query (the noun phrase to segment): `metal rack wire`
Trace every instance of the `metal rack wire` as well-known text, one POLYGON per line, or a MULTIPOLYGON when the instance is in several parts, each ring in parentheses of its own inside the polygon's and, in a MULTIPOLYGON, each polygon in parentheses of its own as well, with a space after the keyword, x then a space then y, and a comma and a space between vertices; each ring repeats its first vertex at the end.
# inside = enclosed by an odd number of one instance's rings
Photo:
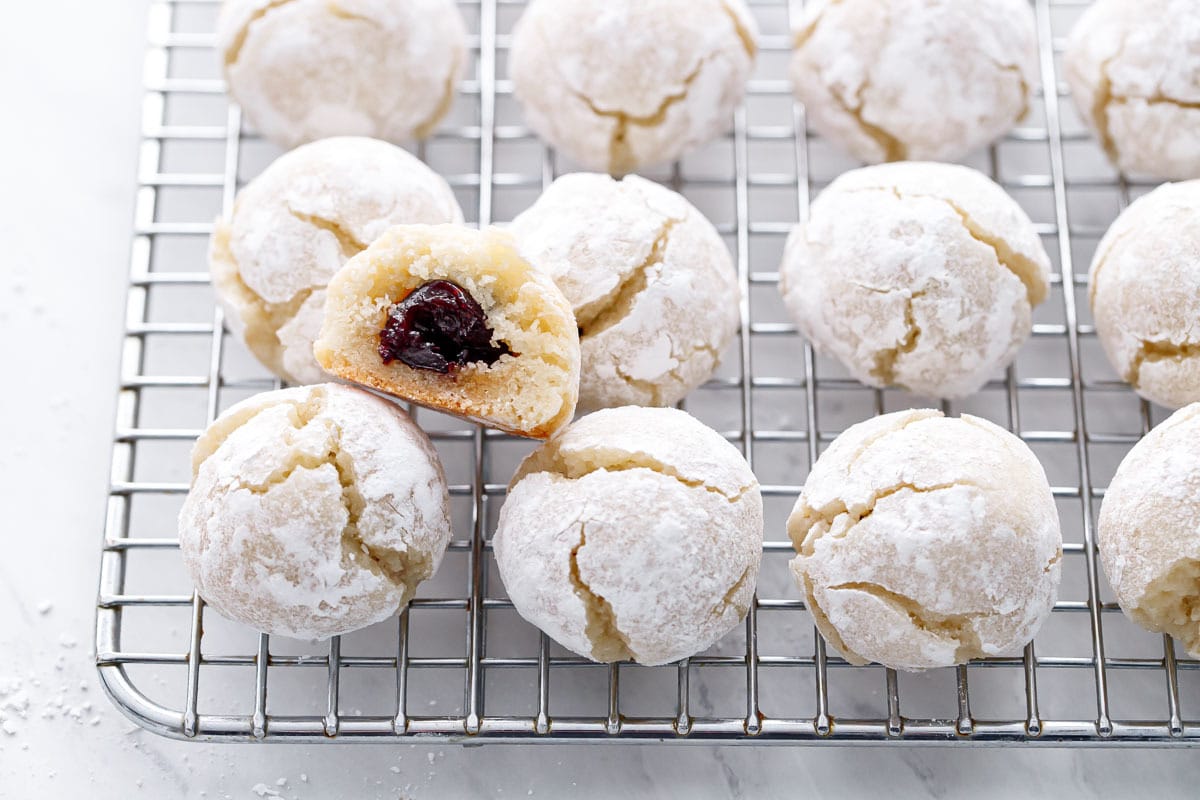
MULTIPOLYGON (((212 218, 230 208, 236 189, 275 155, 226 103, 210 47, 217 0, 155 0, 151 15, 141 157, 122 368, 98 602, 96 657, 103 684, 118 707, 139 724, 162 735, 197 740, 399 741, 430 738, 466 742, 658 741, 747 743, 1200 744, 1200 662, 1177 654, 1171 639, 1143 633, 1123 619, 1098 568, 1092 527, 1105 484, 1120 458, 1161 414, 1140 401, 1107 368, 1088 319, 1084 267, 1108 223, 1143 187, 1115 175, 1078 122, 1056 75, 1063 36, 1086 1, 1035 0, 1044 91, 1026 125, 970 163, 989 172, 1029 210, 1058 267, 1050 300, 1036 311, 1034 336, 1014 365, 975 397, 945 408, 990 417, 1028 441, 1047 466, 1063 520, 1066 542, 1062 596, 1041 635, 1019 657, 995 658, 915 676, 851 665, 828 653, 785 569, 791 549, 781 525, 813 460, 838 432, 861 418, 923 402, 899 392, 866 389, 814 354, 784 316, 773 286, 782 240, 815 191, 851 164, 807 130, 784 77, 796 0, 760 0, 751 4, 762 28, 759 68, 729 136, 655 177, 683 192, 714 220, 736 253, 743 294, 741 334, 716 377, 689 398, 687 408, 741 446, 763 483, 768 525, 760 590, 743 626, 708 652, 671 666, 596 665, 565 652, 517 618, 491 565, 490 536, 508 476, 528 444, 423 410, 417 416, 440 448, 450 476, 457 536, 439 573, 397 620, 318 646, 248 632, 206 611, 181 569, 173 521, 188 483, 186 451, 203 426, 238 398, 277 386, 227 333, 209 292, 203 251, 212 218)), ((521 9, 515 0, 463 0, 460 5, 473 31, 473 73, 462 83, 452 118, 418 152, 445 175, 479 224, 509 219, 570 164, 560 163, 521 123, 503 72, 511 25, 521 9)))

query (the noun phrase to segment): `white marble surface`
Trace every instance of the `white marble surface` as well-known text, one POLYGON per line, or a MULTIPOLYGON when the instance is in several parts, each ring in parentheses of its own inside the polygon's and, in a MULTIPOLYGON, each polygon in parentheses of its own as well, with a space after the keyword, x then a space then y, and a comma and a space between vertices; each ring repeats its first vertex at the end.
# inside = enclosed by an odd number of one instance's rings
POLYGON ((164 740, 140 731, 111 708, 97 685, 90 652, 95 588, 132 203, 145 1, 40 0, 7 7, 0 38, 0 230, 5 262, 0 267, 0 340, 6 376, 1 397, 0 499, 6 512, 0 574, 0 798, 229 798, 564 797, 652 796, 661 798, 842 796, 951 797, 1194 797, 1200 776, 1196 752, 875 748, 826 748, 586 745, 565 747, 323 746, 198 745, 164 740))

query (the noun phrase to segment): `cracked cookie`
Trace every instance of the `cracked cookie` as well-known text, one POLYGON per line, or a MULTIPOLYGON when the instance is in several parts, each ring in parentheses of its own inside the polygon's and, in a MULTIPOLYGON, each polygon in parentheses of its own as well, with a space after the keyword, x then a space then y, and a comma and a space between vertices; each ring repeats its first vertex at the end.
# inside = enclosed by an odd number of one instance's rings
POLYGON ((466 57, 467 33, 456 3, 450 0, 225 0, 217 24, 217 45, 222 58, 227 88, 256 129, 275 144, 285 148, 331 136, 350 135, 372 136, 397 143, 427 136, 449 109, 466 57))
POLYGON ((318 363, 331 374, 446 413, 457 414, 524 437, 545 438, 572 420, 578 396, 580 357, 578 332, 571 307, 550 278, 521 258, 510 235, 495 229, 479 231, 456 225, 400 225, 389 230, 344 266, 329 282, 322 329, 313 349, 318 363))
POLYGON ((509 228, 525 258, 550 274, 573 307, 579 329, 582 358, 579 405, 581 412, 626 405, 672 406, 711 376, 722 352, 738 330, 740 289, 728 249, 710 222, 678 193, 633 175, 618 181, 606 175, 578 173, 559 177, 533 206, 517 217, 509 228))
POLYGON ((789 237, 780 269, 780 292, 799 329, 821 353, 835 357, 855 378, 873 387, 899 386, 927 398, 959 398, 973 393, 1011 362, 1032 329, 1031 309, 1045 299, 1049 286, 1050 262, 1034 226, 1016 202, 983 174, 959 165, 907 162, 858 169, 839 176, 813 203, 809 220, 799 225, 789 237))
POLYGON ((1200 1, 1196 0, 1099 0, 1086 10, 1070 33, 1064 59, 1066 77, 1081 116, 1099 140, 1106 153, 1122 172, 1167 179, 1200 178, 1200 1))
POLYGON ((1123 460, 1105 494, 1098 521, 1098 542, 1102 565, 1123 611, 1136 623, 1151 631, 1171 634, 1194 657, 1200 657, 1200 402, 1179 410, 1139 441, 1123 460))
POLYGON ((913 160, 954 161, 1004 135, 1026 116, 1039 73, 1035 18, 1027 0, 819 0, 808 3, 795 32, 790 72, 796 97, 805 105, 809 120, 817 131, 865 163, 913 160))
POLYGON ((672 161, 726 132, 732 125, 732 113, 742 99, 756 57, 756 24, 742 0, 532 0, 514 29, 509 66, 514 92, 532 129, 553 146, 589 169, 625 174, 651 164, 672 161))
POLYGON ((908 410, 880 416, 846 429, 817 460, 786 525, 797 554, 790 565, 821 635, 851 663, 876 662, 895 669, 917 670, 961 664, 973 658, 1013 654, 1032 639, 1053 608, 1060 579, 1062 544, 1057 511, 1044 471, 1028 446, 1004 429, 976 417, 945 418, 936 410, 908 410))
POLYGON ((435 572, 451 536, 448 493, 441 464, 429 438, 394 404, 358 389, 332 383, 261 393, 230 408, 204 431, 192 451, 193 482, 179 516, 179 538, 184 562, 201 597, 218 613, 265 633, 318 641, 390 618, 408 603, 420 583, 435 572))
POLYGON ((305 145, 280 157, 239 192, 229 219, 216 222, 208 256, 213 287, 232 330, 239 335, 259 361, 281 379, 294 384, 316 383, 329 379, 313 358, 312 343, 320 329, 326 282, 340 266, 390 226, 401 223, 460 223, 463 215, 448 184, 416 157, 393 145, 367 138, 341 137, 305 145))
POLYGON ((600 662, 627 660, 654 666, 687 657, 708 648, 744 618, 755 590, 763 545, 763 505, 758 483, 738 449, 688 414, 677 409, 624 407, 599 411, 582 418, 529 456, 520 466, 509 487, 493 540, 498 571, 519 614, 571 651, 600 662))
POLYGON ((1089 273, 1089 297, 1098 337, 1114 369, 1144 398, 1172 409, 1200 400, 1200 180, 1164 185, 1131 204, 1113 224, 1097 248, 1089 273))

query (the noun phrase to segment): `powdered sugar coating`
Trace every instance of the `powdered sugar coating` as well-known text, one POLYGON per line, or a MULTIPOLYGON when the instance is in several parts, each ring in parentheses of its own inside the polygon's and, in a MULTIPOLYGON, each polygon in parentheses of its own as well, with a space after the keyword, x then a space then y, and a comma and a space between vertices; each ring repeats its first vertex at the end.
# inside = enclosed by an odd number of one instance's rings
POLYGON ((465 63, 466 28, 454 0, 225 0, 218 22, 217 45, 222 55, 227 87, 257 130, 284 149, 331 136, 353 135, 370 136, 398 143, 430 133, 452 103, 456 82, 465 63))
POLYGON ((462 222, 462 212, 447 182, 414 156, 387 142, 357 137, 338 137, 306 145, 282 156, 239 192, 230 220, 217 222, 210 249, 210 267, 217 296, 226 310, 227 320, 263 364, 289 383, 314 383, 329 379, 313 357, 312 345, 320 329, 327 281, 345 262, 394 224, 462 222))
POLYGON ((1143 397, 1172 409, 1200 400, 1200 180, 1163 185, 1132 203, 1116 220, 1098 246, 1089 274, 1089 296, 1098 336, 1113 367, 1143 397))
POLYGON ((868 164, 908 159, 953 161, 1003 135, 1025 116, 1038 76, 1036 28, 1033 12, 1026 0, 817 0, 808 3, 796 29, 791 71, 794 92, 805 107, 813 127, 868 164))
POLYGON ((809 221, 798 226, 789 237, 780 269, 780 287, 786 306, 801 331, 819 351, 836 357, 860 382, 879 387, 897 385, 923 396, 953 398, 971 394, 1010 362, 1031 331, 1031 308, 1046 298, 1051 263, 1029 218, 1001 188, 977 171, 956 165, 906 162, 857 169, 839 176, 813 203, 809 221))
POLYGON ((220 416, 198 440, 193 451, 193 484, 179 516, 179 535, 184 561, 201 596, 219 613, 263 632, 311 640, 325 639, 389 618, 408 602, 420 582, 435 572, 451 536, 447 489, 441 465, 431 442, 398 406, 360 390, 333 383, 264 393, 237 404, 220 416))
POLYGON ((1169 633, 1179 639, 1193 657, 1200 656, 1200 616, 1194 610, 1200 603, 1200 595, 1195 578, 1200 566, 1200 402, 1179 410, 1139 441, 1122 461, 1104 497, 1098 521, 1098 539, 1102 565, 1121 607, 1134 621, 1150 630, 1169 633))
POLYGON ((1085 11, 1070 34, 1064 59, 1065 71, 1077 108, 1110 157, 1123 172, 1169 179, 1200 178, 1200 0, 1098 0, 1085 11))
POLYGON ((525 258, 550 274, 572 306, 581 332, 582 360, 579 409, 585 411, 625 405, 670 406, 712 375, 720 354, 738 330, 739 285, 729 252, 715 228, 682 195, 634 175, 618 181, 602 174, 576 173, 559 177, 531 208, 519 215, 509 228, 525 258))
POLYGON ((687 414, 679 410, 625 407, 599 411, 580 419, 525 460, 512 481, 493 542, 500 575, 518 612, 568 649, 598 661, 629 659, 654 666, 691 655, 711 645, 744 617, 755 588, 761 557, 763 524, 761 495, 752 471, 734 446, 687 414))
POLYGON ((1023 441, 988 421, 972 417, 946 418, 934 410, 908 410, 880 416, 847 429, 817 460, 788 521, 788 532, 799 555, 790 564, 822 635, 852 663, 877 662, 896 669, 919 670, 961 663, 975 657, 1011 654, 1032 639, 1054 606, 1060 579, 1061 535, 1054 500, 1041 465, 1023 441))
POLYGON ((517 99, 522 104, 528 124, 543 138, 588 168, 623 174, 650 164, 672 160, 727 131, 754 63, 756 26, 742 0, 532 0, 514 30, 509 67, 517 99))

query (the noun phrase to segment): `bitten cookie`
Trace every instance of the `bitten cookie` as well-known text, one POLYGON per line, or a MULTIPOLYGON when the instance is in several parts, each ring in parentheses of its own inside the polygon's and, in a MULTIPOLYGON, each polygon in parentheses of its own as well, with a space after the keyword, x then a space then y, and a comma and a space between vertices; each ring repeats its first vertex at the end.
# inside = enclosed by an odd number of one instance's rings
POLYGON ((223 59, 227 88, 257 130, 284 149, 326 137, 345 135, 371 136, 398 143, 428 135, 449 109, 465 59, 466 29, 455 2, 448 0, 225 0, 217 25, 217 45, 223 59))
POLYGON ((263 632, 309 640, 329 638, 384 620, 406 605, 421 582, 434 574, 451 536, 447 489, 441 464, 430 441, 399 407, 366 392, 332 383, 263 393, 231 407, 206 430, 192 450, 193 482, 178 519, 182 555, 200 596, 220 614, 263 632))
POLYGON ((918 670, 964 663, 973 658, 1011 654, 1032 640, 1054 606, 1060 579, 1061 536, 1055 503, 1044 472, 1033 453, 1020 439, 987 421, 973 417, 945 418, 935 410, 909 410, 884 415, 850 427, 831 444, 814 465, 786 527, 798 555, 790 564, 820 633, 851 663, 876 662, 895 669, 918 670))
POLYGON ((954 161, 1002 136, 1026 115, 1038 76, 1036 24, 1027 0, 816 0, 808 3, 796 29, 791 74, 795 95, 805 106, 813 128, 864 162, 912 160, 954 161))
POLYGON ((517 217, 509 228, 525 258, 551 275, 573 307, 580 333, 582 357, 579 408, 583 411, 626 405, 672 406, 711 375, 723 350, 738 330, 740 289, 727 247, 711 224, 679 194, 633 175, 617 181, 606 175, 579 173, 559 177, 532 207, 517 217))
POLYGON ((763 508, 758 483, 737 447, 680 410, 627 407, 599 411, 582 418, 527 458, 513 477, 493 541, 499 574, 519 614, 567 648, 598 662, 631 659, 646 665, 664 664, 705 650, 745 617, 756 587, 763 541, 763 508))
POLYGON ((1064 61, 1066 74, 1077 108, 1110 157, 1122 171, 1165 179, 1200 178, 1200 0, 1098 0, 1086 10, 1069 36, 1064 61))
POLYGON ((1103 567, 1123 611, 1138 624, 1149 630, 1169 634, 1182 643, 1190 655, 1200 658, 1200 404, 1193 404, 1177 411, 1136 444, 1121 463, 1104 497, 1098 521, 1098 541, 1103 567))
POLYGON ((1162 186, 1134 202, 1114 223, 1097 248, 1089 273, 1089 297, 1098 336, 1114 369, 1143 397, 1172 409, 1200 400, 1200 180, 1162 186))
POLYGON ((515 94, 532 129, 551 144, 588 168, 621 175, 655 163, 671 161, 729 130, 755 59, 756 24, 741 0, 532 0, 514 30, 509 66, 515 94))
POLYGON ((421 161, 398 147, 374 139, 346 137, 319 141, 283 155, 239 192, 230 219, 217 222, 210 244, 209 261, 214 291, 225 310, 227 321, 261 363, 286 382, 302 384, 328 380, 312 355, 312 344, 320 328, 327 281, 340 266, 390 226, 400 223, 461 223, 462 213, 448 184, 421 161))
POLYGON ((954 165, 908 162, 857 169, 839 176, 813 203, 809 221, 798 226, 789 237, 780 269, 780 291, 797 326, 819 351, 837 358, 856 379, 875 387, 898 386, 926 397, 959 398, 977 391, 991 376, 1008 365, 1032 330, 1031 309, 1045 299, 1049 286, 1050 260, 1029 217, 999 186, 977 171, 954 165))
POLYGON ((571 421, 578 397, 580 354, 578 332, 570 306, 551 279, 520 257, 509 234, 496 230, 478 231, 455 225, 405 225, 393 227, 343 267, 328 284, 323 326, 313 349, 319 364, 332 374, 435 409, 461 415, 521 436, 545 438, 571 421))

